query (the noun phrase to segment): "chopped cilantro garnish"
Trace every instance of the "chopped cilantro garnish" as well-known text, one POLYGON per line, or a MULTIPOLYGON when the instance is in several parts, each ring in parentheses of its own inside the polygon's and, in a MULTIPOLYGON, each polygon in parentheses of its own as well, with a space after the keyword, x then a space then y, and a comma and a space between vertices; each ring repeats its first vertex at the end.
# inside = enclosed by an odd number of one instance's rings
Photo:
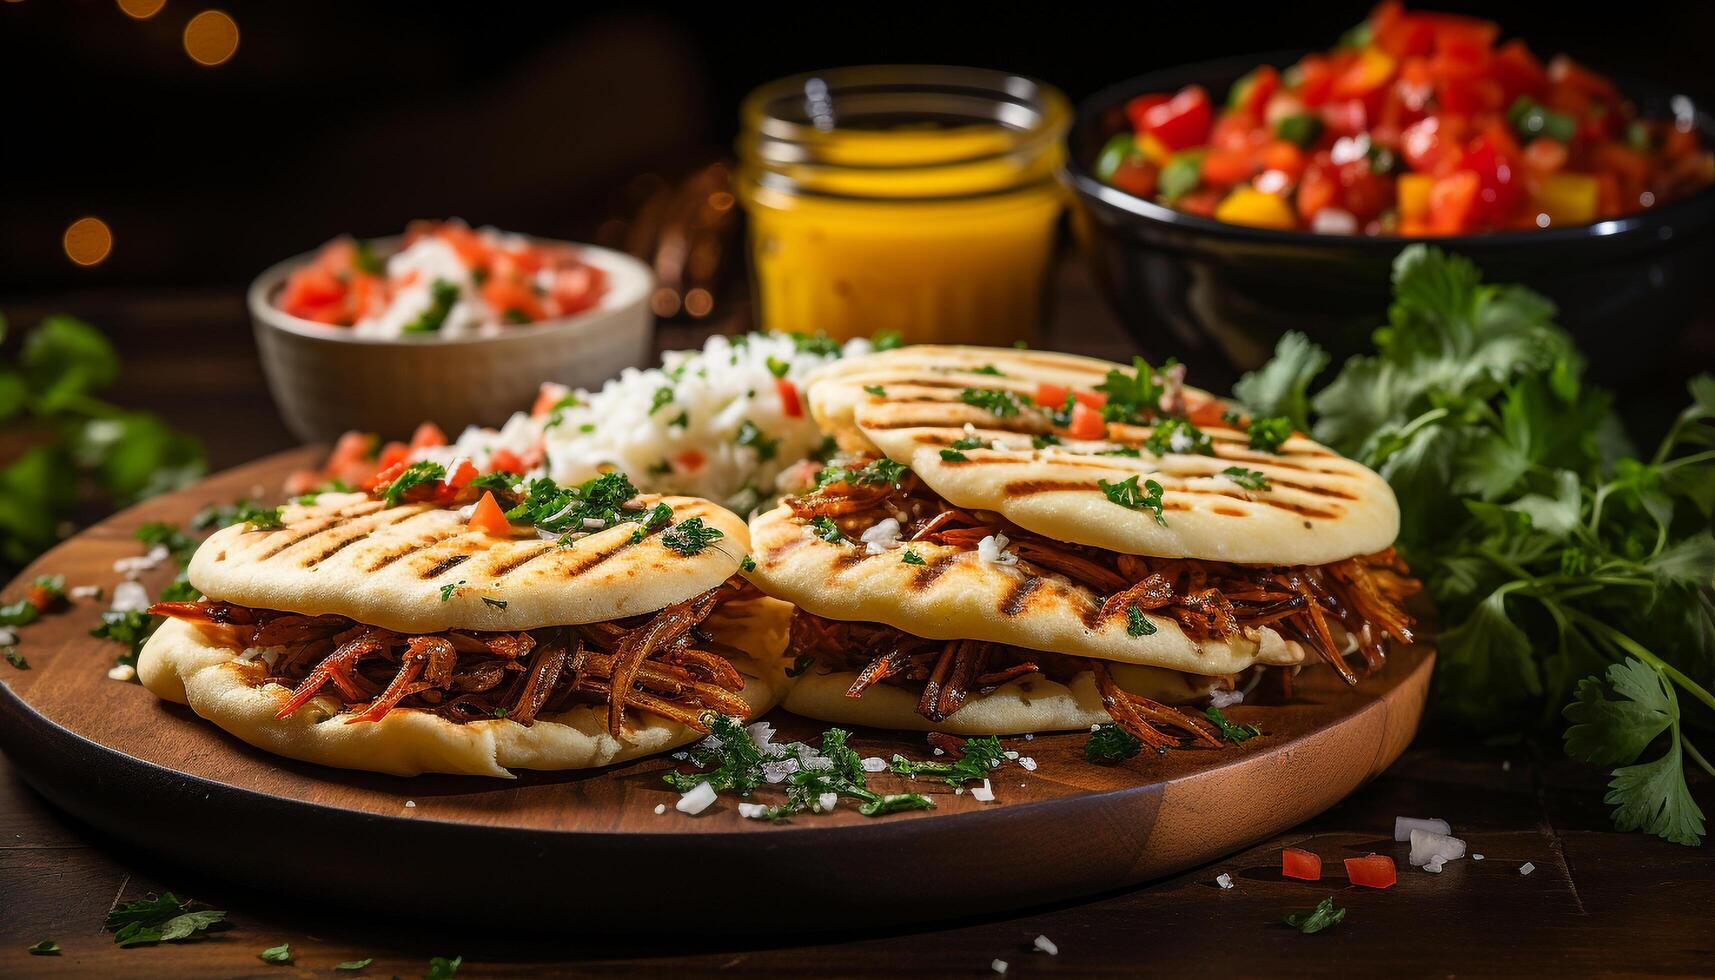
POLYGON ((29 669, 29 664, 22 654, 18 652, 15 646, 8 646, 3 648, 4 652, 3 655, 5 660, 13 667, 20 670, 25 670, 29 669))
POLYGON ((793 332, 788 335, 792 340, 797 350, 802 353, 808 353, 828 357, 838 357, 841 352, 840 344, 823 333, 810 334, 799 332, 793 332))
POLYGON ((264 962, 274 964, 286 964, 291 963, 293 959, 288 942, 268 948, 258 954, 258 958, 264 962))
POLYGON ((462 956, 456 956, 449 958, 437 956, 430 959, 428 969, 425 975, 426 980, 448 980, 456 975, 462 963, 462 956))
POLYGON ((113 932, 115 945, 123 947, 155 943, 180 941, 225 920, 226 912, 218 910, 190 910, 188 902, 182 902, 170 891, 157 898, 153 895, 119 905, 107 914, 104 928, 113 932))
POLYGON ((1159 419, 1143 446, 1158 457, 1173 453, 1180 454, 1213 455, 1212 439, 1200 429, 1185 419, 1173 417, 1159 419))
POLYGON ((1159 630, 1145 615, 1140 607, 1133 605, 1128 607, 1126 612, 1127 622, 1126 632, 1133 637, 1141 637, 1155 634, 1159 630))
POLYGON ((831 436, 824 436, 815 449, 810 453, 809 458, 825 463, 834 457, 838 451, 837 441, 831 436))
POLYGON ((1105 455, 1136 458, 1141 457, 1141 452, 1138 448, 1122 446, 1099 451, 1096 455, 1105 455))
POLYGON ((343 961, 336 965, 334 969, 340 971, 355 971, 364 969, 373 963, 374 959, 371 957, 357 960, 343 961))
POLYGON ((917 566, 921 566, 925 564, 925 559, 921 556, 908 548, 902 554, 901 561, 905 564, 917 566))
POLYGON ((971 369, 971 373, 1000 377, 1007 376, 993 364, 986 364, 979 367, 971 369))
POLYGON ((1025 407, 1031 403, 1028 397, 1007 390, 995 389, 965 388, 960 393, 959 398, 961 402, 974 406, 999 418, 1015 417, 1025 407))
POLYGON ((1106 480, 1098 480, 1098 485, 1110 501, 1121 506, 1136 510, 1149 510, 1153 512, 1156 520, 1162 527, 1168 526, 1163 511, 1162 495, 1164 487, 1155 480, 1145 480, 1141 489, 1139 485, 1139 477, 1134 475, 1118 483, 1111 483, 1106 480))
POLYGON ((508 605, 508 601, 484 596, 481 601, 488 606, 500 610, 506 609, 508 605))
POLYGON ((460 586, 466 584, 466 580, 460 580, 456 582, 444 585, 439 589, 440 599, 443 603, 449 601, 457 591, 460 586))
POLYGON ((962 450, 984 448, 987 444, 982 440, 973 436, 969 436, 960 439, 951 444, 951 448, 957 450, 962 450))
POLYGON ((968 461, 968 457, 962 452, 956 449, 948 448, 944 448, 940 450, 940 457, 943 461, 954 462, 963 462, 968 461))
POLYGON ((929 761, 916 762, 897 754, 890 761, 890 771, 896 774, 911 777, 928 776, 943 779, 949 786, 958 787, 965 783, 985 779, 1005 758, 1004 750, 996 736, 965 739, 959 758, 950 762, 929 761))
POLYGON ((246 522, 256 529, 276 529, 282 527, 281 507, 264 508, 247 499, 241 499, 228 506, 209 505, 198 512, 190 522, 192 527, 199 530, 227 526, 246 522))
POLYGON ((753 448, 756 452, 758 461, 765 462, 777 456, 780 439, 767 439, 760 428, 752 420, 745 420, 741 424, 734 440, 737 446, 753 448))
POLYGON ((663 459, 649 465, 646 469, 646 473, 651 476, 663 476, 672 472, 672 465, 668 460, 663 459))
POLYGON ((1279 453, 1281 445, 1293 434, 1293 424, 1290 418, 1283 416, 1268 416, 1264 417, 1254 417, 1250 420, 1247 430, 1250 448, 1271 453, 1279 453))
POLYGON ((855 469, 843 466, 827 467, 819 471, 816 476, 816 488, 833 484, 846 483, 857 485, 897 484, 908 470, 904 465, 885 457, 881 457, 855 469))
POLYGON ((902 347, 903 340, 901 332, 894 330, 881 330, 872 335, 871 340, 872 349, 877 352, 882 352, 902 347))
POLYGON ((1094 762, 1117 763, 1136 756, 1142 748, 1142 741, 1113 723, 1105 723, 1093 729, 1085 746, 1084 753, 1087 760, 1094 762))
POLYGON ((789 362, 780 359, 769 355, 766 360, 766 364, 771 374, 776 378, 784 378, 791 368, 789 362))
POLYGON ((1243 488, 1255 491, 1268 491, 1271 485, 1266 475, 1259 471, 1237 466, 1232 466, 1223 470, 1222 475, 1227 476, 1243 488))
POLYGON ((878 385, 867 385, 863 387, 864 391, 876 397, 886 397, 886 392, 885 387, 878 385))
POLYGON ((668 422, 669 426, 676 426, 682 428, 688 427, 689 424, 688 411, 682 411, 668 422))
POLYGON ((740 565, 740 570, 747 573, 756 571, 757 564, 752 556, 747 554, 741 558, 740 565))
POLYGON ((1228 721, 1219 708, 1212 705, 1205 710, 1205 717, 1217 727, 1225 740, 1236 743, 1243 742, 1254 737, 1260 736, 1262 732, 1253 725, 1243 725, 1228 721))
POLYGON ((417 318, 404 324, 402 332, 407 334, 439 332, 452 308, 459 299, 459 289, 453 282, 438 278, 432 282, 430 304, 417 318))
POLYGON ((61 948, 57 942, 50 940, 44 940, 27 947, 27 954, 32 955, 43 956, 60 954, 61 948))
POLYGON ((1286 915, 1283 921, 1288 925, 1298 929, 1302 934, 1313 934, 1341 922, 1348 911, 1344 908, 1336 908, 1333 902, 1333 897, 1322 899, 1314 909, 1307 912, 1296 912, 1286 915))
POLYGON ((1039 450, 1053 446, 1057 446, 1061 444, 1060 438, 1056 435, 1052 433, 1047 433, 1032 436, 1032 447, 1039 450))
POLYGON ((639 527, 633 531, 629 542, 633 544, 640 542, 650 534, 669 523, 672 518, 672 507, 664 502, 660 502, 644 514, 639 521, 639 527))
POLYGON ((811 520, 810 525, 815 536, 832 543, 839 543, 844 541, 844 536, 840 528, 832 518, 825 516, 817 516, 811 520))
POLYGON ((354 241, 353 263, 358 270, 368 275, 379 276, 384 274, 385 268, 383 261, 375 252, 370 242, 357 237, 354 241))
POLYGON ((531 481, 525 498, 505 513, 509 521, 530 524, 553 533, 592 530, 591 521, 605 528, 621 521, 640 519, 642 510, 625 510, 625 505, 638 495, 638 491, 623 472, 613 471, 575 486, 563 487, 546 477, 531 481))
MULTIPOLYGON (((1108 372, 1103 383, 1096 386, 1096 390, 1107 394, 1107 399, 1102 413, 1107 421, 1141 424, 1159 415, 1160 400, 1165 388, 1155 380, 1157 371, 1143 357, 1133 356, 1133 373, 1128 375, 1123 370, 1115 369, 1108 372)), ((1176 362, 1169 360, 1163 369, 1173 366, 1176 362)))
POLYGON ((653 394, 650 407, 647 414, 652 416, 658 411, 672 402, 674 397, 674 388, 667 386, 660 386, 653 394))
POLYGON ((673 526, 662 533, 661 538, 662 544, 687 557, 700 553, 715 540, 724 537, 724 533, 716 528, 706 525, 701 517, 692 517, 673 526))
POLYGON ((409 466, 391 483, 382 492, 381 496, 391 508, 401 505, 403 494, 414 487, 435 483, 445 478, 447 470, 440 464, 428 461, 420 461, 409 466))

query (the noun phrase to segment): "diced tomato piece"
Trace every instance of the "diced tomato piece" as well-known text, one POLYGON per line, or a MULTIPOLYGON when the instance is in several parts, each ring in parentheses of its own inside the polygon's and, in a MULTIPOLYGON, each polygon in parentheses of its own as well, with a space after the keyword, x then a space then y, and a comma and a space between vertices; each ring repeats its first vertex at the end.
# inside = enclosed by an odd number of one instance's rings
POLYGON ((296 496, 313 492, 323 481, 320 473, 314 470, 304 469, 293 471, 284 482, 284 492, 290 496, 296 496))
POLYGON ((471 529, 482 531, 492 536, 501 537, 510 536, 511 527, 492 492, 485 491, 473 510, 467 526, 471 529))
POLYGON ((1375 888, 1388 888, 1395 884, 1397 879, 1396 867, 1392 857, 1372 853, 1364 857, 1354 858, 1347 858, 1343 861, 1349 882, 1356 885, 1375 888))
POLYGON ((1305 152, 1295 144, 1286 140, 1272 140, 1260 149, 1259 158, 1263 170, 1279 171, 1295 182, 1302 176, 1306 163, 1305 152))
POLYGON ((325 308, 343 305, 346 294, 346 287, 335 272, 314 263, 295 270, 291 273, 279 298, 279 307, 292 316, 303 316, 307 313, 325 308))
POLYGON ((1326 132, 1335 136, 1355 136, 1367 130, 1369 119, 1369 110, 1364 100, 1359 98, 1324 101, 1320 113, 1326 132))
MULTIPOLYGON (((1104 408, 1108 400, 1108 395, 1104 392, 1084 390, 1073 390, 1072 395, 1077 403, 1099 411, 1104 408)), ((1065 403, 1063 397, 1061 403, 1065 403)))
POLYGON ((1442 118, 1431 115, 1401 131, 1399 149, 1410 169, 1421 172, 1434 172, 1443 153, 1442 118))
POLYGON ((1378 48, 1370 47, 1362 50, 1355 61, 1336 77, 1332 83, 1329 94, 1332 99, 1346 99, 1361 98, 1381 89, 1392 79, 1397 66, 1397 60, 1378 48))
POLYGON ((490 250, 473 230, 459 222, 445 222, 436 227, 433 233, 452 247, 466 266, 472 269, 486 269, 490 259, 490 250))
POLYGON ((385 469, 397 464, 401 464, 406 461, 410 453, 410 447, 402 442, 393 441, 384 445, 377 457, 377 469, 385 469))
POLYGON ((1201 188, 1180 198, 1177 204, 1177 209, 1190 214, 1212 218, 1223 197, 1223 191, 1215 188, 1201 188))
POLYGON ((484 282, 480 290, 483 300, 506 322, 532 322, 543 319, 546 315, 541 300, 532 289, 518 280, 495 275, 484 282))
POLYGON ((1143 114, 1144 130, 1170 150, 1175 151, 1199 145, 1206 141, 1212 124, 1212 111, 1206 91, 1202 87, 1193 85, 1183 89, 1166 102, 1149 108, 1143 114))
POLYGON ((1436 50, 1463 48, 1488 52, 1500 34, 1500 26, 1492 21, 1462 15, 1436 12, 1424 12, 1412 15, 1427 25, 1432 31, 1436 50))
POLYGON ((570 268, 561 268, 554 273, 549 289, 549 295, 558 308, 558 316, 571 315, 591 308, 597 304, 605 289, 605 272, 595 267, 581 264, 570 268))
POLYGON ((786 378, 778 378, 774 380, 778 397, 781 403, 783 414, 789 418, 801 418, 804 414, 798 390, 794 382, 786 378))
POLYGON ((1261 117, 1264 107, 1280 85, 1280 75, 1277 69, 1271 65, 1261 65, 1239 82, 1243 89, 1236 89, 1233 94, 1237 99, 1229 99, 1229 108, 1257 119, 1261 117))
POLYGON ((671 457, 669 461, 676 471, 687 473, 693 473, 701 469, 706 462, 706 457, 704 453, 695 449, 688 449, 680 452, 671 457))
POLYGON ((1307 221, 1324 208, 1334 206, 1339 190, 1337 169, 1332 163, 1327 152, 1323 151, 1312 157, 1301 178, 1296 197, 1296 207, 1301 218, 1307 221))
POLYGON ((570 394, 570 389, 563 385, 547 382, 541 385, 536 399, 531 410, 531 417, 539 419, 545 417, 550 411, 570 394))
POLYGON ((478 474, 476 467, 468 458, 458 457, 448 469, 444 482, 453 490, 461 489, 469 484, 478 474))
POLYGON ((489 456, 487 472, 523 473, 526 468, 518 455, 505 448, 496 448, 489 456))
POLYGON ((1041 382, 1038 387, 1035 398, 1037 404, 1056 409, 1063 405, 1072 390, 1067 386, 1045 382, 1041 382))
POLYGON ((1566 144, 1548 137, 1538 137, 1525 146, 1522 154, 1525 167, 1538 174, 1546 174, 1558 171, 1566 165, 1568 158, 1568 150, 1566 144))
POLYGON ((1375 172, 1367 159, 1358 159, 1338 166, 1337 177, 1340 187, 1338 198, 1343 208, 1357 218, 1360 225, 1379 216, 1392 203, 1394 190, 1393 182, 1375 172))
POLYGON ((1540 100, 1545 96, 1549 88, 1548 75, 1541 63, 1522 40, 1514 39, 1500 46, 1490 60, 1489 70, 1491 75, 1501 87, 1508 105, 1520 95, 1529 95, 1540 100))
POLYGON ((448 441, 446 436, 440 428, 432 422, 426 421, 419 425, 415 431, 409 444, 410 449, 415 450, 425 448, 445 446, 448 441))
POLYGON ((1329 59, 1323 56, 1312 54, 1301 59, 1297 66, 1300 82, 1297 88, 1297 95, 1304 105, 1311 107, 1319 106, 1328 99, 1334 80, 1334 69, 1329 59))
POLYGON ((1187 418, 1191 423, 1201 428, 1207 428, 1229 424, 1222 419, 1228 409, 1226 405, 1218 399, 1211 398, 1188 405, 1187 418))
POLYGON ((1606 78, 1585 68, 1563 54, 1552 59, 1547 70, 1548 79, 1557 87, 1580 93, 1588 97, 1591 101, 1604 104, 1618 103, 1618 93, 1612 82, 1606 78))
POLYGON ((1313 881, 1319 880, 1321 876, 1321 860, 1319 856, 1309 851, 1298 848, 1285 848, 1282 853, 1282 872, 1285 877, 1313 881))
POLYGON ((365 485, 365 489, 373 489, 386 486, 392 483, 403 473, 408 464, 401 460, 387 466, 377 469, 365 485))
POLYGON ((1109 179, 1111 184, 1121 190, 1138 197, 1149 198, 1155 195, 1158 184, 1159 170, 1154 166, 1139 158, 1131 157, 1121 162, 1109 179))
POLYGON ((376 448, 376 438, 372 434, 349 430, 340 437, 327 462, 327 468, 332 469, 348 463, 366 461, 370 460, 376 448))
POLYGON ((1129 100, 1125 106, 1125 114, 1130 123, 1133 130, 1140 133, 1146 131, 1144 116, 1150 109, 1168 102, 1170 97, 1164 94, 1151 93, 1137 96, 1129 100))
POLYGON ((1068 428, 1068 432, 1071 437, 1082 440, 1098 440, 1104 438, 1106 431, 1106 422, 1101 412, 1079 401, 1074 404, 1068 428))
POLYGON ((1461 169, 1436 179, 1430 190, 1428 224, 1434 234, 1452 235, 1472 230, 1475 226, 1478 199, 1481 183, 1476 173, 1461 169))
POLYGON ((1258 170, 1258 161, 1250 151, 1211 151, 1203 156, 1200 173, 1202 180, 1211 186, 1229 187, 1250 179, 1258 170))

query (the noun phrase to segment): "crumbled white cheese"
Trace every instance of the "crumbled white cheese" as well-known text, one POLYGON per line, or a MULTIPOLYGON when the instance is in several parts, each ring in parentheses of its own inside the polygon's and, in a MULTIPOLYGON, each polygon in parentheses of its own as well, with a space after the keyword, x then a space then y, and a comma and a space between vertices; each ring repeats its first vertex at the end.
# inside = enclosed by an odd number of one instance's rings
POLYGON ((970 793, 973 798, 980 802, 993 802, 995 798, 989 779, 985 778, 980 786, 971 788, 970 793))
POLYGON ((1410 846, 1409 863, 1413 866, 1423 866, 1433 861, 1439 863, 1464 857, 1466 850, 1466 842, 1459 838, 1414 828, 1409 831, 1410 846))
POLYGON ((1530 875, 1535 869, 1534 864, 1530 862, 1525 862, 1519 869, 1520 875, 1530 875))
POLYGON ((862 770, 869 773, 877 773, 886 771, 888 767, 887 761, 879 757, 867 757, 861 760, 862 770))
POLYGON ((882 520, 864 531, 861 536, 861 540, 866 546, 866 554, 880 554, 900 545, 901 524, 895 519, 890 517, 882 520))
POLYGON ((1016 553, 1005 550, 1010 541, 1004 533, 998 533, 988 536, 979 541, 978 552, 979 559, 985 562, 1007 565, 1013 565, 1017 563, 1018 557, 1016 553))
POLYGON ((701 813, 716 800, 716 793, 707 781, 703 781, 682 795, 674 807, 679 811, 691 815, 695 815, 701 813))
POLYGON ((1017 761, 1019 765, 1028 771, 1036 771, 1037 767, 1037 761, 1032 757, 1019 757, 1017 761))
POLYGON ((1057 944, 1050 940, 1044 935, 1039 934, 1033 942, 1034 948, 1043 952, 1051 956, 1057 955, 1059 950, 1057 944))
POLYGON ((837 806, 838 800, 838 794, 833 792, 827 792, 819 795, 816 806, 817 812, 830 812, 837 806))
POLYGON ((681 750, 671 753, 670 757, 675 760, 680 761, 685 761, 689 759, 689 753, 681 750))
POLYGON ((462 521, 468 522, 474 514, 475 510, 475 504, 460 507, 456 512, 457 517, 462 521))
POLYGON ((167 561, 172 554, 165 545, 155 545, 143 556, 120 559, 114 563, 113 570, 123 575, 128 580, 134 580, 143 572, 153 570, 167 561))
POLYGON ((111 611, 118 613, 147 610, 152 605, 148 592, 140 583, 131 580, 121 582, 115 587, 112 602, 110 607, 111 611))
POLYGON ((1022 737, 1026 741, 1031 741, 1034 737, 1033 733, 1027 733, 1022 737))
POLYGON ((1427 872, 1439 874, 1443 869, 1443 861, 1439 856, 1423 865, 1423 870, 1427 872))
POLYGON ((17 633, 13 630, 6 628, 0 628, 0 646, 10 646, 15 645, 18 641, 17 633))
POLYGON ((1235 885, 1230 873, 1223 873, 1214 880, 1221 889, 1232 889, 1235 885))
POLYGON ((1223 710, 1234 705, 1241 704, 1244 700, 1244 692, 1237 690, 1227 690, 1213 687, 1210 691, 1210 700, 1213 707, 1223 710))
POLYGON ((1411 831, 1415 829, 1438 835, 1449 835, 1452 831, 1447 821, 1437 818, 1416 818, 1400 816, 1396 816, 1394 831, 1394 839, 1397 843, 1411 840, 1411 831))
POLYGON ((135 679, 136 675, 136 671, 134 667, 130 665, 120 664, 110 669, 107 673, 108 679, 124 682, 129 682, 135 679))
POLYGON ((768 808, 765 804, 740 802, 737 806, 738 811, 741 817, 748 819, 761 819, 766 813, 768 808))
POLYGON ((1006 961, 996 958, 991 963, 991 969, 994 973, 1004 975, 1008 969, 1008 965, 1006 961))
POLYGON ((1194 447, 1194 442, 1192 438, 1183 427, 1177 427, 1168 440, 1168 447, 1171 452, 1178 453, 1184 453, 1194 447))
POLYGON ((68 595, 76 599, 86 599, 99 598, 103 592, 100 586, 85 585, 83 586, 76 586, 68 590, 68 595))
POLYGON ((654 813, 657 815, 663 815, 666 811, 666 804, 657 804, 654 808, 654 813))

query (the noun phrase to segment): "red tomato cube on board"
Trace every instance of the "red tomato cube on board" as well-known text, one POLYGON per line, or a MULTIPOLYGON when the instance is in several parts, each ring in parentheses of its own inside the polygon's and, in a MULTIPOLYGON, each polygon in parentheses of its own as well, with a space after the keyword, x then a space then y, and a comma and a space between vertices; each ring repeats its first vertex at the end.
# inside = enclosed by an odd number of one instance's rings
POLYGON ((1349 881, 1355 885, 1376 888, 1388 888, 1395 884, 1397 879, 1395 863, 1391 857, 1372 853, 1364 857, 1343 859, 1349 881))
POLYGON ((1319 880, 1321 876, 1321 858, 1312 852, 1297 848, 1285 848, 1282 853, 1282 872, 1285 877, 1311 881, 1319 880))

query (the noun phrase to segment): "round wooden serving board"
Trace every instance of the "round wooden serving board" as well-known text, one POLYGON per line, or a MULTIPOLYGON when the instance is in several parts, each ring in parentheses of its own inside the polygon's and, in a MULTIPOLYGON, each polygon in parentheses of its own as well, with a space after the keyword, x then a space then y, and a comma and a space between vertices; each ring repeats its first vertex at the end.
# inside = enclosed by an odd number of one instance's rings
MULTIPOLYGON (((1219 750, 1193 749, 1143 755, 1113 767, 1085 761, 1081 733, 1004 740, 1038 768, 1010 763, 995 771, 992 804, 934 782, 874 774, 873 788, 929 792, 938 804, 932 811, 865 819, 844 802, 835 812, 778 824, 742 819, 728 796, 693 818, 673 809, 678 797, 660 779, 671 760, 659 758, 597 771, 523 774, 516 781, 446 776, 404 778, 319 767, 264 754, 135 685, 106 677, 119 646, 90 636, 107 601, 83 600, 20 631, 27 671, 0 663, 0 744, 26 779, 59 806, 104 832, 199 870, 290 893, 398 913, 533 928, 765 931, 909 924, 1053 902, 1123 887, 1207 862, 1284 830, 1331 806, 1394 761, 1414 735, 1425 700, 1434 655, 1423 649, 1406 650, 1353 690, 1324 669, 1303 672, 1288 704, 1230 708, 1230 718, 1262 727, 1267 736, 1219 750)), ((42 556, 4 595, 10 601, 35 574, 64 574, 69 585, 115 586, 114 561, 141 553, 132 531, 147 520, 187 521, 201 506, 246 497, 276 499, 285 474, 319 456, 308 449, 272 457, 127 510, 42 556)), ((860 730, 852 743, 865 755, 926 757, 923 737, 860 730)), ((781 738, 814 741, 823 727, 775 711, 781 738)), ((165 566, 143 576, 152 595, 173 575, 165 566)))

